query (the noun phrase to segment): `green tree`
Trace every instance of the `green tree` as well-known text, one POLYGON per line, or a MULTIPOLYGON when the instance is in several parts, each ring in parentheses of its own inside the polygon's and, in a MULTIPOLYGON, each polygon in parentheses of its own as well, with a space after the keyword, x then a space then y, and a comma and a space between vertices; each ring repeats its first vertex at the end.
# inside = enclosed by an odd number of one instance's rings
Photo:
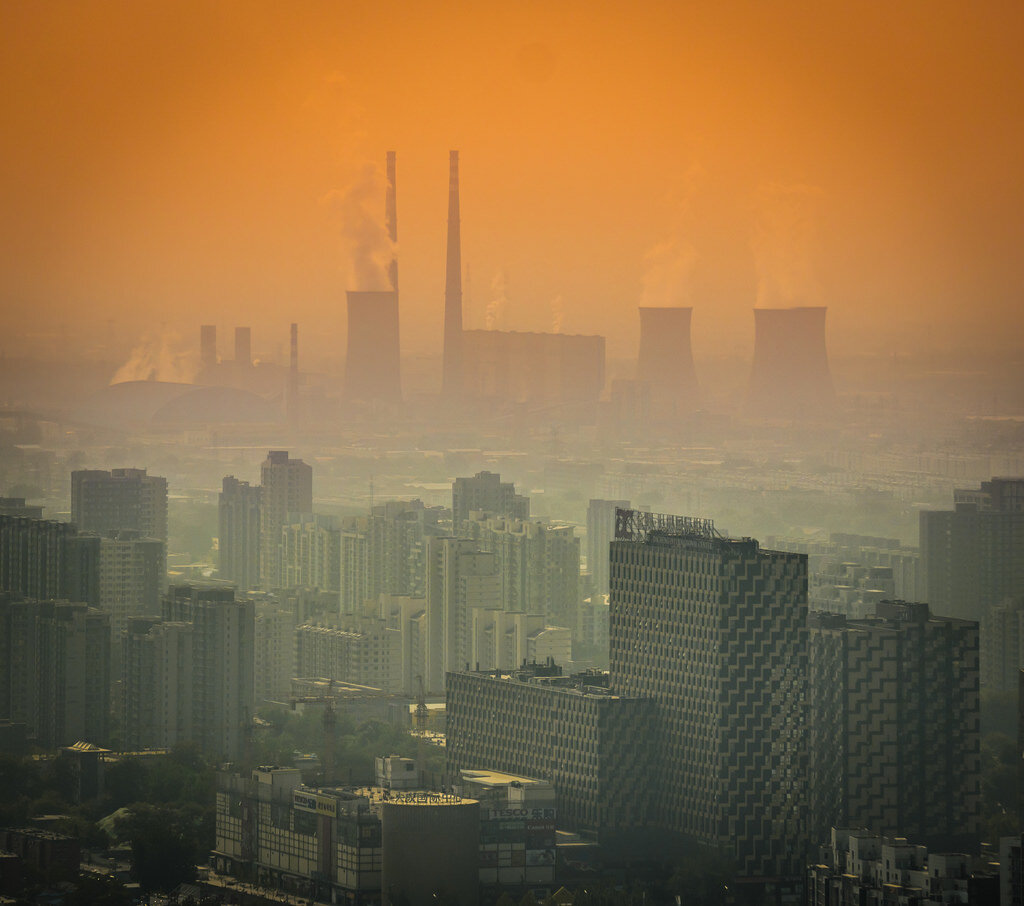
POLYGON ((161 807, 136 802, 131 806, 127 815, 118 819, 115 826, 119 837, 130 841, 132 852, 132 876, 146 892, 157 891, 169 891, 180 884, 195 880, 195 864, 202 848, 194 815, 185 810, 167 806, 161 807))

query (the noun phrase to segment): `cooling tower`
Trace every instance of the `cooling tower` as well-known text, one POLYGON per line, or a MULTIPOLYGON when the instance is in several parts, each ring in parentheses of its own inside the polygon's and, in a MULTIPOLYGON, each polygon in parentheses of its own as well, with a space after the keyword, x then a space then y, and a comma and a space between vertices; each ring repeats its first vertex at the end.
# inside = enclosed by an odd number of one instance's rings
POLYGON ((692 354, 691 337, 692 307, 639 307, 641 327, 637 379, 650 385, 650 399, 655 415, 671 415, 694 410, 699 407, 699 388, 692 354))
POLYGON ((835 394, 828 362, 825 335, 826 307, 795 307, 791 308, 755 308, 755 348, 746 401, 746 414, 753 418, 813 419, 822 417, 835 408, 835 394))
POLYGON ((234 339, 235 347, 234 360, 236 366, 250 367, 252 363, 251 354, 251 328, 247 327, 236 327, 234 339))
POLYGON ((202 368, 211 368, 217 365, 216 338, 216 325, 202 325, 200 329, 200 360, 202 368))
POLYGON ((345 398, 349 401, 373 401, 398 402, 401 398, 400 371, 398 294, 393 291, 348 291, 347 296, 348 320, 348 336, 345 375, 345 398))

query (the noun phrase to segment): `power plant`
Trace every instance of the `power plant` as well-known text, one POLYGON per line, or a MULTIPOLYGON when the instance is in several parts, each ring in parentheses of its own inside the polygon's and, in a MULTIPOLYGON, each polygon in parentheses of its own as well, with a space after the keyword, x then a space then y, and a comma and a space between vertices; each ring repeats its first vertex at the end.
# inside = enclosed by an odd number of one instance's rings
POLYGON ((755 349, 746 399, 745 414, 753 418, 815 419, 824 416, 834 408, 836 400, 827 354, 825 332, 826 306, 786 308, 755 308, 755 349))
MULTIPOLYGON (((508 330, 463 329, 459 151, 449 151, 449 186, 447 215, 441 399, 518 405, 525 404, 569 416, 565 405, 586 404, 580 414, 591 412, 605 392, 606 342, 603 336, 508 330)), ((825 343, 826 307, 802 306, 783 308, 755 308, 755 347, 742 413, 753 419, 817 420, 829 414, 837 404, 825 343)), ((692 307, 675 306, 657 307, 639 306, 640 332, 635 378, 618 377, 612 384, 608 408, 613 424, 641 426, 652 420, 665 426, 702 408, 702 395, 692 350, 692 307)), ((342 398, 348 404, 396 404, 402 401, 398 261, 393 254, 385 267, 389 289, 356 287, 347 291, 347 350, 342 398)), ((262 369, 253 364, 251 327, 235 327, 234 362, 218 362, 215 325, 201 326, 200 369, 205 381, 249 387, 262 369)), ((396 151, 386 152, 384 226, 392 250, 398 240, 396 151)), ((284 405, 293 425, 298 418, 297 326, 293 324, 284 405)))
POLYGON ((692 351, 691 338, 692 307, 639 307, 641 329, 637 368, 637 379, 648 384, 653 416, 668 417, 697 409, 700 401, 698 384, 692 351))

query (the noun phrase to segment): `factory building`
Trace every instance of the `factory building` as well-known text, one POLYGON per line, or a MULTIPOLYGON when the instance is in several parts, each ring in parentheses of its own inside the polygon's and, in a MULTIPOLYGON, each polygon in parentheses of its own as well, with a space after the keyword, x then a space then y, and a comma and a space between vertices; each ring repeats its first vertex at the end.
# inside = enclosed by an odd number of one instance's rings
POLYGON ((464 392, 468 397, 500 403, 523 403, 536 405, 595 404, 603 391, 605 382, 605 337, 549 333, 488 330, 465 330, 462 334, 462 361, 464 392))

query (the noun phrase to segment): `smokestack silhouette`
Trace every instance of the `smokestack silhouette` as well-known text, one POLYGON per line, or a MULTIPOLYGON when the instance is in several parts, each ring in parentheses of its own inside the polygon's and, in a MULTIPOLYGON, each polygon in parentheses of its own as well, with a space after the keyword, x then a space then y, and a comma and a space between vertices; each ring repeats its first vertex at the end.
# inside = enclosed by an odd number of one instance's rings
POLYGON ((834 409, 836 399, 827 356, 825 331, 826 307, 794 307, 790 308, 755 308, 755 349, 747 395, 746 414, 751 417, 801 419, 821 417, 834 409))
POLYGON ((462 392, 462 331, 463 327, 461 271, 461 246, 458 151, 450 151, 450 172, 445 294, 442 393, 449 396, 462 392))
MULTIPOLYGON (((396 190, 396 151, 388 151, 386 155, 386 178, 387 182, 385 219, 387 232, 392 244, 397 244, 397 213, 396 190)), ((393 255, 388 266, 388 277, 392 290, 398 292, 398 270, 397 255, 393 255)))
POLYGON ((235 351, 234 356, 235 364, 239 366, 250 367, 252 363, 251 354, 251 328, 247 327, 236 327, 234 340, 235 346, 235 351))
POLYGON ((286 389, 286 412, 289 422, 294 425, 299 421, 298 374, 298 324, 293 322, 290 326, 290 355, 288 379, 286 389))
POLYGON ((375 401, 398 402, 401 398, 398 296, 395 291, 348 291, 347 295, 348 335, 344 393, 346 400, 369 402, 375 401))
POLYGON ((691 333, 692 307, 639 307, 641 329, 637 375, 638 379, 649 384, 652 405, 657 415, 671 415, 694 410, 699 407, 699 388, 692 354, 691 333))
POLYGON ((216 338, 216 334, 217 330, 215 325, 202 325, 200 329, 200 363, 202 368, 211 368, 217 365, 216 338))

